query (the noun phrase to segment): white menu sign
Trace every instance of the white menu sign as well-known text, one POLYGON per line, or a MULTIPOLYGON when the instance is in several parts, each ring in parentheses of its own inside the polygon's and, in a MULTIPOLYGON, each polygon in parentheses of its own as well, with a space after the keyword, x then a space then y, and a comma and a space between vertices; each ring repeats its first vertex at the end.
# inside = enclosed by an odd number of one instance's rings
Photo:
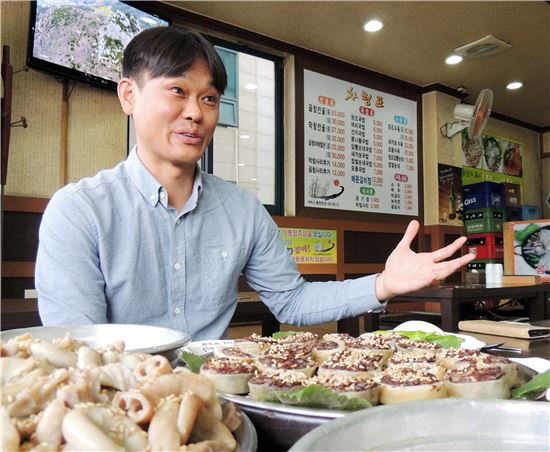
POLYGON ((304 69, 304 206, 311 207, 418 216, 417 102, 310 71, 304 69))

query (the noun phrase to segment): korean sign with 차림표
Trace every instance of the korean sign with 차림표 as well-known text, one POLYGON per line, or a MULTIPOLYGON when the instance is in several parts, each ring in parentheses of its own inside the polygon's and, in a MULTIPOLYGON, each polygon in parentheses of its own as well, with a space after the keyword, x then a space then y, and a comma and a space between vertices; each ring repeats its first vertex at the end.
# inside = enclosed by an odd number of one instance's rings
POLYGON ((323 208, 417 216, 418 212, 417 104, 417 102, 310 71, 304 69, 304 206, 323 208))

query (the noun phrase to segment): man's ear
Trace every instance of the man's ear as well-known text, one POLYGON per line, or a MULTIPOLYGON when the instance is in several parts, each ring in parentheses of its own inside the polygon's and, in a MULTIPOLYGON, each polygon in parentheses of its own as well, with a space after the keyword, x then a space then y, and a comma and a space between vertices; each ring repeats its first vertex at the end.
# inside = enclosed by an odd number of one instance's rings
POLYGON ((136 81, 129 78, 123 78, 118 82, 117 92, 122 108, 125 114, 130 115, 133 113, 136 97, 136 92, 138 88, 136 81))

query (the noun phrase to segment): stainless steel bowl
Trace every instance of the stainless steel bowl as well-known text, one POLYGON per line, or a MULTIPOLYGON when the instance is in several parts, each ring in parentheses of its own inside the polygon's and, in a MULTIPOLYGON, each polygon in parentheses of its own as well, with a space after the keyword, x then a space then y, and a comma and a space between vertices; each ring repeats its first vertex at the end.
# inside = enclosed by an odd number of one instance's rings
POLYGON ((258 445, 257 433, 253 424, 247 415, 243 413, 243 421, 236 431, 234 431, 234 435, 237 441, 239 448, 240 452, 256 452, 258 445))
POLYGON ((485 400, 441 399, 377 407, 360 411, 327 423, 313 430, 300 439, 289 451, 301 451, 400 450, 465 451, 484 450, 550 450, 550 403, 507 400, 485 400))
POLYGON ((125 350, 129 352, 139 352, 153 354, 161 354, 165 356, 171 361, 176 359, 180 348, 190 341, 190 334, 172 329, 154 326, 129 324, 92 324, 90 325, 68 326, 44 326, 7 330, 0 333, 0 339, 6 340, 25 333, 31 333, 33 337, 51 341, 52 339, 62 337, 68 333, 72 338, 84 341, 91 346, 95 347, 121 340, 125 343, 125 350))

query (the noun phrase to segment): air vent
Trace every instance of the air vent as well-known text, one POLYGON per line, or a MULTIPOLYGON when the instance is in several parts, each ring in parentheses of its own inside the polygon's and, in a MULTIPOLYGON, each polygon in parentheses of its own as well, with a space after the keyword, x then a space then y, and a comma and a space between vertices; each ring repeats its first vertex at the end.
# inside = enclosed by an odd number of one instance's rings
POLYGON ((465 57, 481 57, 493 55, 500 52, 508 49, 512 47, 511 44, 501 40, 492 35, 488 35, 485 37, 480 39, 456 48, 455 47, 454 52, 465 57))

